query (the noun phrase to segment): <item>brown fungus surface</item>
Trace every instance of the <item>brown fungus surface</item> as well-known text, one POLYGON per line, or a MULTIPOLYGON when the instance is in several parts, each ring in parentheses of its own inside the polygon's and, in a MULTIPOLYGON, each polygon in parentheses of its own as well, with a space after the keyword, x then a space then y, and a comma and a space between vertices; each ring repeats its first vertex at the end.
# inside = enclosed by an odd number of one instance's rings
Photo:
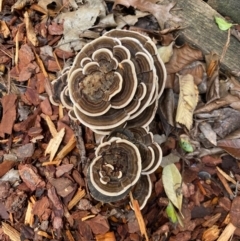
POLYGON ((61 91, 60 98, 64 106, 72 110, 70 116, 77 117, 81 123, 87 126, 96 132, 106 134, 110 133, 115 128, 124 126, 129 127, 134 127, 139 126, 146 127, 153 120, 157 107, 158 100, 164 88, 166 77, 166 71, 163 63, 159 56, 155 45, 150 38, 136 32, 120 30, 113 30, 96 39, 84 46, 75 58, 73 64, 68 73, 67 83, 61 91), (72 104, 67 101, 70 97, 72 104))
POLYGON ((96 157, 90 164, 87 177, 89 190, 91 194, 95 199, 106 203, 120 201, 127 197, 130 191, 132 191, 133 197, 138 200, 141 209, 144 207, 152 191, 152 184, 149 175, 155 171, 160 165, 162 158, 162 151, 158 144, 153 141, 152 133, 148 132, 145 128, 139 127, 141 128, 121 129, 115 129, 110 135, 103 138, 95 153, 96 157))

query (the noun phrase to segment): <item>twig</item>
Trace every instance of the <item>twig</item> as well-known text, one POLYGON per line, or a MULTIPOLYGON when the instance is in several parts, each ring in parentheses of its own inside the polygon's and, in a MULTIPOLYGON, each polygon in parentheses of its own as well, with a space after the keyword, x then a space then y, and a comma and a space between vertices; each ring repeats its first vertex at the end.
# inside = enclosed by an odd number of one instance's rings
POLYGON ((11 83, 10 74, 10 70, 11 69, 7 68, 8 71, 7 76, 7 83, 8 81, 7 88, 7 94, 10 94, 11 88, 11 83))
POLYGON ((141 212, 139 206, 138 201, 133 198, 132 192, 129 193, 130 198, 135 214, 136 218, 138 222, 141 234, 145 236, 146 241, 150 241, 149 240, 146 229, 145 223, 141 212))
POLYGON ((223 49, 220 59, 220 64, 222 62, 226 54, 226 52, 229 46, 230 42, 231 31, 229 27, 228 32, 228 34, 226 43, 223 49))
MULTIPOLYGON (((5 54, 12 59, 14 57, 12 56, 6 51, 2 49, 0 49, 0 51, 1 51, 5 54)), ((1 47, 1 48, 5 48, 2 44, 1 47)), ((17 46, 17 43, 16 44, 17 46)))
POLYGON ((226 180, 222 174, 217 170, 217 175, 223 185, 228 193, 231 199, 232 198, 234 197, 234 195, 226 180))

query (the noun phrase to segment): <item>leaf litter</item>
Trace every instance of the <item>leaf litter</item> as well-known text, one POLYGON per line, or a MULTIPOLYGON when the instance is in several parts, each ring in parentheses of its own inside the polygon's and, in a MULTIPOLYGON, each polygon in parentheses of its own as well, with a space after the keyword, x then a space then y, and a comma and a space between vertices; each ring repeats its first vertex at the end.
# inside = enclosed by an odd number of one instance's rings
MULTIPOLYGON (((49 239, 66 240, 142 240, 143 235, 148 240, 162 240, 166 235, 172 240, 209 240, 212 236, 216 239, 226 238, 226 231, 240 235, 238 225, 234 219, 236 201, 232 201, 239 179, 238 159, 240 159, 239 100, 240 85, 237 79, 220 69, 221 56, 217 56, 214 52, 204 56, 200 50, 192 47, 188 42, 178 46, 178 32, 184 22, 173 14, 178 2, 159 3, 154 0, 76 1, 67 2, 42 0, 36 4, 31 1, 18 0, 15 4, 3 5, 5 12, 12 12, 9 18, 3 18, 0 23, 1 39, 0 64, 6 64, 7 68, 1 72, 0 105, 0 140, 1 174, 0 191, 5 194, 0 197, 0 214, 2 221, 0 231, 1 240, 8 240, 7 235, 13 240, 19 240, 19 236, 29 240, 45 240, 49 239), (74 56, 83 46, 112 28, 133 30, 148 36, 154 41, 166 67, 168 76, 165 90, 159 101, 157 115, 150 127, 153 134, 163 137, 159 142, 163 153, 162 166, 149 176, 153 187, 152 194, 144 210, 139 210, 137 201, 132 199, 133 212, 127 199, 114 203, 101 203, 94 200, 89 192, 86 181, 86 175, 88 164, 94 157, 95 148, 98 144, 92 131, 81 124, 74 124, 62 105, 53 106, 48 99, 51 92, 50 82, 57 78, 60 71, 74 60, 74 56), (169 21, 176 21, 174 28, 166 28, 169 21), (232 209, 226 208, 227 204, 233 203, 232 209), (224 218, 231 214, 231 220, 224 218), (209 218, 208 223, 204 222, 205 217, 209 218)), ((236 30, 235 35, 238 36, 238 29, 230 23, 216 19, 222 30, 236 30)))

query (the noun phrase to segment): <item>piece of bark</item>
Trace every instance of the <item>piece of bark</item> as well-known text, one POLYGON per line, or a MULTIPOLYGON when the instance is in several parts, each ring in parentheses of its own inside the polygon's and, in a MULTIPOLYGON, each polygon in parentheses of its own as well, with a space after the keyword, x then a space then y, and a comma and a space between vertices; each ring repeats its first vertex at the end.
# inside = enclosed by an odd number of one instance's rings
POLYGON ((16 163, 15 161, 7 160, 5 162, 4 160, 1 164, 0 162, 0 178, 6 174, 16 163))
MULTIPOLYGON (((183 30, 181 32, 182 36, 189 42, 202 50, 204 54, 206 54, 214 50, 220 56, 222 52, 227 40, 227 32, 220 30, 215 22, 214 17, 216 16, 221 17, 221 15, 219 14, 206 3, 201 0, 191 1, 193 0, 178 0, 176 7, 181 9, 181 11, 175 11, 174 14, 180 16, 184 22, 184 26, 188 26, 183 30)), ((235 53, 240 53, 240 46, 238 41, 233 37, 231 37, 230 44, 228 48, 224 59, 220 66, 224 70, 232 72, 233 71, 240 72, 240 55, 235 53)))
POLYGON ((114 233, 115 232, 106 232, 108 233, 96 235, 95 237, 96 241, 116 241, 116 239, 114 233))
POLYGON ((16 154, 18 158, 24 158, 31 157, 33 155, 35 148, 34 144, 33 143, 30 143, 23 145, 17 148, 16 150, 16 154))
POLYGON ((45 210, 49 208, 50 204, 48 198, 45 196, 39 200, 35 203, 33 207, 32 214, 37 215, 40 219, 43 214, 44 214, 45 210))
POLYGON ((25 207, 26 207, 27 196, 24 192, 20 191, 17 190, 16 192, 12 192, 8 197, 5 202, 5 206, 8 212, 14 213, 15 217, 19 217, 21 216, 23 212, 25 207))
POLYGON ((40 103, 40 107, 42 111, 42 113, 44 113, 46 115, 51 116, 52 114, 52 110, 51 105, 48 98, 47 98, 40 103))
POLYGON ((19 131, 26 131, 30 129, 32 127, 33 127, 38 117, 38 115, 40 112, 40 108, 38 108, 34 111, 33 115, 28 116, 28 118, 24 121, 18 123, 14 125, 13 129, 18 132, 19 131))
POLYGON ((9 236, 9 238, 13 241, 21 241, 20 237, 20 233, 15 229, 13 227, 6 223, 2 222, 2 228, 4 233, 9 236))
POLYGON ((5 95, 2 99, 3 112, 3 116, 0 125, 0 136, 3 137, 4 137, 4 133, 9 134, 13 133, 12 132, 13 125, 16 118, 16 103, 17 96, 14 94, 8 94, 10 95, 5 95))
POLYGON ((7 198, 10 193, 10 183, 6 181, 1 181, 0 184, 0 191, 1 195, 0 200, 2 200, 6 198, 7 198))
POLYGON ((56 170, 56 177, 59 177, 63 175, 63 174, 68 172, 72 170, 73 166, 73 164, 65 164, 67 165, 62 165, 57 167, 56 170))
POLYGON ((240 23, 240 16, 239 11, 240 13, 240 1, 236 0, 208 0, 208 4, 217 11, 224 16, 230 17, 235 23, 240 23))
POLYGON ((80 240, 93 240, 93 237, 91 229, 88 224, 84 221, 79 221, 78 224, 78 231, 81 238, 77 239, 80 240))
POLYGON ((106 217, 101 215, 97 215, 97 216, 93 218, 86 221, 85 222, 89 225, 91 229, 94 234, 103 234, 109 231, 110 228, 109 225, 108 221, 106 217))
POLYGON ((53 178, 49 179, 49 182, 55 187, 57 194, 61 196, 61 197, 65 197, 69 195, 74 189, 72 181, 70 179, 63 177, 59 178, 55 178, 57 179, 53 178))
POLYGON ((19 171, 19 173, 23 181, 31 190, 32 191, 36 190, 36 188, 43 188, 45 186, 45 182, 42 179, 36 172, 34 167, 33 166, 29 164, 25 164, 25 165, 20 164, 18 167, 19 171))
POLYGON ((48 189, 48 196, 49 198, 52 202, 55 209, 58 210, 62 211, 62 215, 64 213, 63 210, 63 206, 58 196, 54 187, 52 187, 48 189))
POLYGON ((1 202, 0 203, 0 217, 3 219, 9 219, 9 213, 8 213, 6 208, 4 204, 1 202))

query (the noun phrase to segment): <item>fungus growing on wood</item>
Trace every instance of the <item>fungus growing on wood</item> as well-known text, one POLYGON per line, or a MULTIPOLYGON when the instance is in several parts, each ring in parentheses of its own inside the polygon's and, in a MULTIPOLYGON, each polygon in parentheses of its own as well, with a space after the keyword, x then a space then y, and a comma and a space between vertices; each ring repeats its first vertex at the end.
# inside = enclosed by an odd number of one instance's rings
POLYGON ((158 54, 156 47, 150 38, 136 32, 120 30, 113 30, 96 39, 84 46, 75 58, 73 64, 68 73, 67 86, 61 89, 60 99, 64 106, 73 108, 74 114, 81 123, 87 126, 96 132, 101 133, 108 134, 115 128, 124 127, 128 128, 138 126, 146 127, 153 119, 156 111, 158 100, 165 86, 166 72, 164 65, 158 54), (72 106, 67 100, 70 98, 72 106))
POLYGON ((105 203, 118 201, 126 198, 130 191, 132 192, 134 198, 138 200, 141 209, 144 207, 152 191, 152 184, 149 177, 149 174, 153 173, 160 165, 162 157, 161 149, 158 144, 153 141, 153 135, 144 128, 140 127, 141 128, 119 129, 113 131, 110 135, 103 138, 95 153, 96 157, 90 164, 87 175, 88 185, 91 194, 95 199, 105 203))

